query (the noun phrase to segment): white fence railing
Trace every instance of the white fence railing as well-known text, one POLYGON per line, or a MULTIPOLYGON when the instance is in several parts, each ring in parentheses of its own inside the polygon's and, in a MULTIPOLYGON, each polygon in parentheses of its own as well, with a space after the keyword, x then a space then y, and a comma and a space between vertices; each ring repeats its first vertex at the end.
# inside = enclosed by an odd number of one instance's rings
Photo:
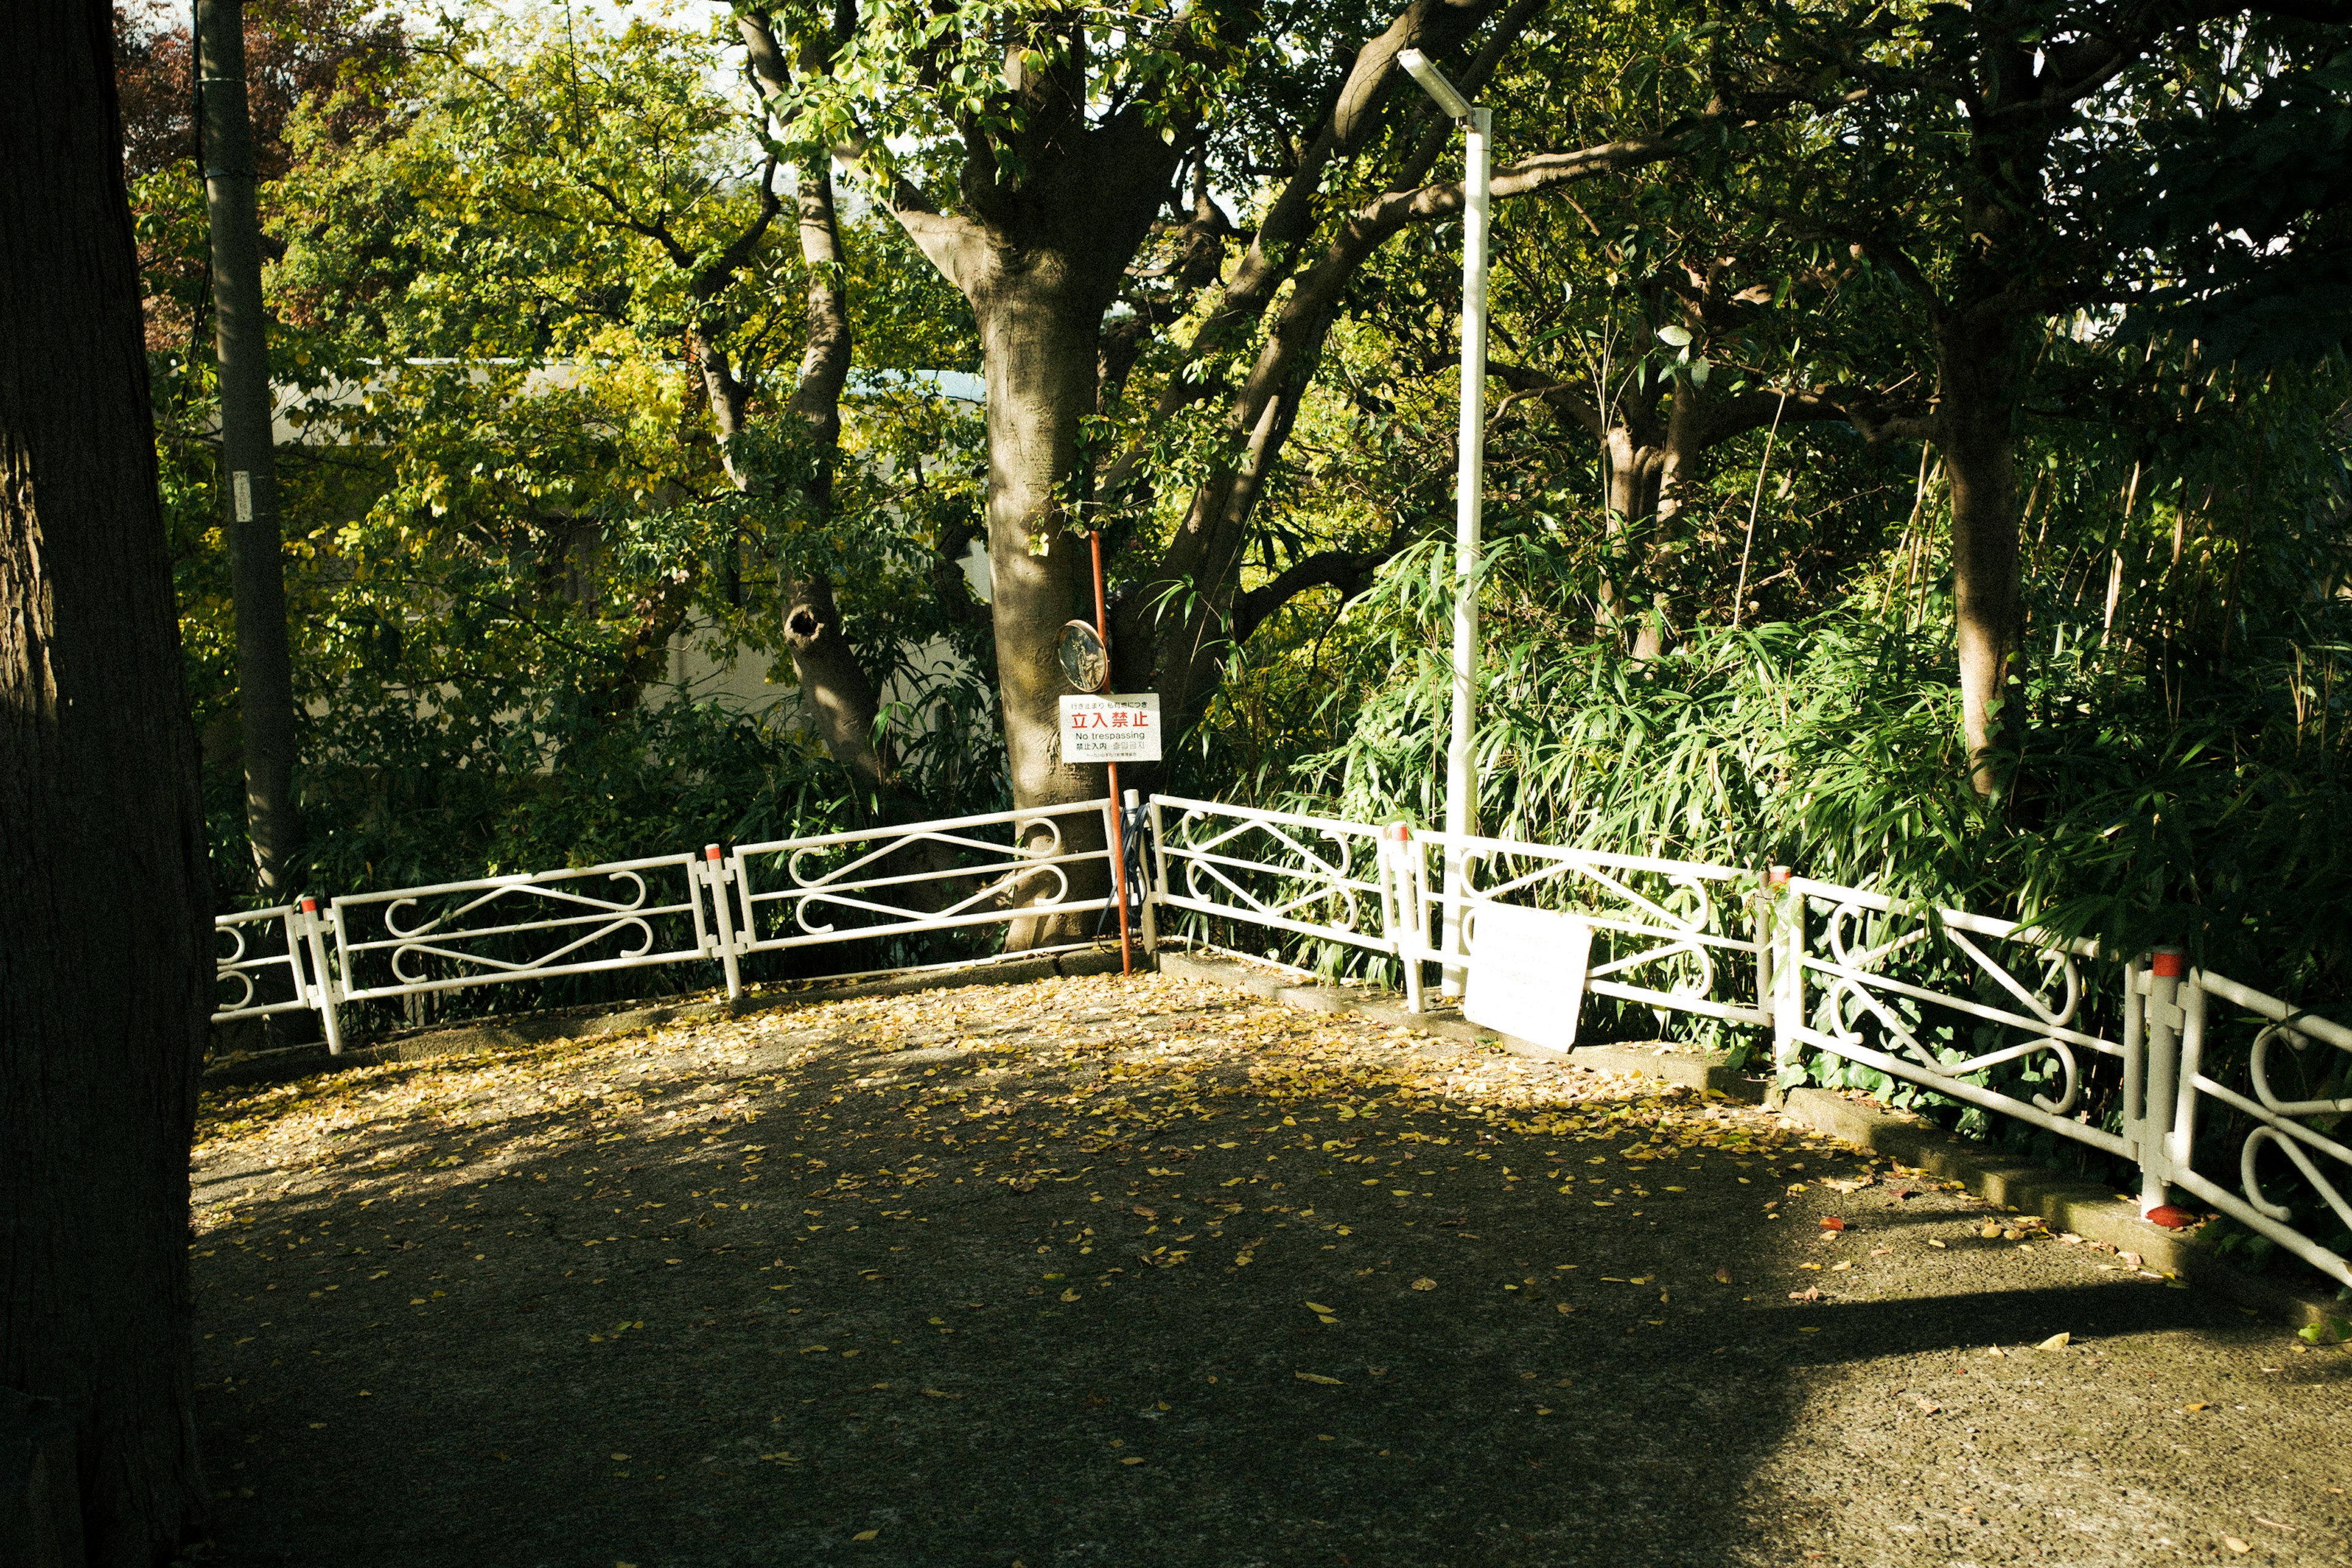
POLYGON ((1393 885, 1382 847, 1382 829, 1369 825, 1163 795, 1150 805, 1153 866, 1153 897, 1163 909, 1234 919, 1271 929, 1394 954, 1398 951, 1393 885))
POLYGON ((1774 1016, 1776 1061, 1787 1070, 1807 1046, 2128 1158, 2137 1136, 2132 1123, 2120 1134, 2095 1125, 2081 1108, 2084 1053, 2116 1058, 2123 1067, 2125 1101, 2132 1102, 2142 1057, 2136 1048, 2089 1031, 2080 1024, 2087 997, 2081 965, 2098 955, 2093 943, 2054 942, 2012 923, 1948 909, 1914 909, 1877 893, 1795 878, 1780 882, 1779 983, 1774 1016), (2012 1061, 2057 1081, 2057 1092, 2021 1099, 1985 1088, 1970 1079, 2012 1061))
POLYGON ((1625 1001, 1750 1026, 1769 1025, 1764 926, 1753 904, 1757 875, 1711 864, 1614 854, 1491 837, 1415 831, 1392 838, 1392 860, 1403 876, 1400 954, 1411 963, 1468 970, 1477 963, 1479 912, 1497 905, 1538 907, 1572 913, 1594 932, 1595 950, 1585 975, 1588 992, 1625 1001), (1459 931, 1456 952, 1446 951, 1443 936, 1450 916, 1459 931))
POLYGON ((2315 1237, 2311 1226, 2329 1215, 2352 1229, 2352 1030, 2217 974, 2189 969, 2169 950, 2102 967, 2096 946, 1960 910, 1912 908, 1876 891, 1734 868, 1178 800, 1154 803, 1155 900, 1164 911, 1237 921, 1385 954, 1401 964, 1410 1006, 1422 1008, 1429 966, 1446 973, 1450 991, 1478 966, 1478 911, 1514 903, 1574 913, 1596 942, 1583 989, 1635 1005, 1770 1030, 1779 1081, 1795 1080, 1808 1050, 1857 1064, 2137 1164, 2143 1213, 2162 1215, 2177 1187, 2352 1287, 2352 1262, 2315 1237), (2214 997, 2242 1012, 2254 1030, 2241 1086, 2217 1080, 2203 1067, 2214 997), (2236 1191, 2193 1168, 2200 1115, 2210 1103, 2240 1120, 2236 1191), (2262 1184, 2266 1155, 2274 1173, 2292 1168, 2314 1195, 2305 1215, 2276 1201, 2262 1184), (2281 1089, 2281 1046, 2291 1051, 2303 1089, 2281 1089), (2021 1092, 1993 1085, 1996 1068, 2021 1092))
POLYGON ((970 929, 1109 908, 1108 896, 1071 898, 1073 884, 1108 885, 1107 800, 899 826, 685 852, 601 864, 343 896, 217 917, 215 1024, 305 1010, 318 1013, 331 1053, 341 1050, 341 1007, 354 1002, 387 1002, 442 992, 683 963, 718 963, 730 999, 741 994, 740 960, 754 952, 970 929))
MULTIPOLYGON (((1788 874, 1359 822, 1170 796, 1149 802, 1139 894, 1146 945, 1172 921, 1227 921, 1386 957, 1400 965, 1411 1006, 1421 1009, 1431 965, 1454 988, 1478 969, 1481 911, 1517 906, 1572 913, 1592 939, 1582 990, 1631 1005, 1769 1031, 1779 1081, 1794 1082, 1808 1050, 1905 1080, 2137 1164, 2143 1212, 2158 1214, 2177 1187, 2352 1287, 2352 1263, 2313 1234, 2324 1213, 2352 1229, 2352 1143, 2338 1136, 2351 1110, 2352 1029, 2224 977, 2190 968, 2173 949, 2102 965, 2096 947, 1961 910, 1912 907, 1882 894, 1788 874), (2210 1104, 2241 1127, 2235 1189, 2194 1168, 2198 1130, 2210 1104), (2252 1028, 2237 1083, 2207 1071, 2209 1030, 2252 1028), (2265 1156, 2273 1173, 2291 1168, 2313 1195, 2301 1216, 2263 1187, 2265 1156)), ((312 1009, 339 1051, 339 1005, 651 965, 716 962, 733 998, 748 955, 844 942, 900 940, 1109 910, 1107 799, 366 894, 242 912, 216 920, 220 1022, 312 1009)))
POLYGON ((1026 811, 1013 811, 738 847, 724 861, 723 879, 732 889, 731 933, 740 953, 1000 924, 1020 918, 1103 910, 1114 901, 1107 895, 1072 899, 1072 871, 1081 866, 1108 867, 1107 847, 1071 848, 1068 829, 1081 828, 1106 840, 1104 800, 1026 811))

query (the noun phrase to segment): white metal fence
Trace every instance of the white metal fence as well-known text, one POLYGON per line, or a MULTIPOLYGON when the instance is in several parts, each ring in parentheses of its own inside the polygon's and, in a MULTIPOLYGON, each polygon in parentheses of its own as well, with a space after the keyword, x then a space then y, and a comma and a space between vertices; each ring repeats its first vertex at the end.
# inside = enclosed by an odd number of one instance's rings
POLYGON ((1154 803, 1155 899, 1166 912, 1232 921, 1384 954, 1400 963, 1410 1005, 1423 1007, 1428 969, 1475 971, 1479 910, 1517 903, 1574 912, 1596 935, 1586 990, 1638 1005, 1769 1030, 1778 1077, 1794 1080, 1809 1050, 1901 1079, 2137 1165, 2143 1213, 2165 1207, 2177 1187, 2352 1287, 2352 1264, 2313 1235, 2327 1215, 2352 1229, 2352 1143, 2344 1139, 2352 1090, 2352 1030, 2162 952, 2102 966, 2097 947, 1958 909, 1913 908, 1874 891, 1759 870, 1277 813, 1187 799, 1154 803), (2193 1167, 2200 1119, 2214 1106, 2240 1120, 2235 1189, 2193 1167), (2208 1031, 2223 1026, 2253 1031, 2239 1082, 2222 1082, 2206 1070, 2208 1031), (2265 1192, 2263 1172, 2298 1173, 2313 1196, 2300 1215, 2265 1192), (2285 1061, 2303 1088, 2282 1088, 2285 1061))
MULTIPOLYGON (((2137 1164, 2148 1212, 2179 1189, 2352 1287, 2352 1264, 2314 1236, 2326 1213, 2352 1228, 2352 1145, 2338 1136, 2352 1101, 2351 1029, 2161 951, 2105 964, 2095 946, 1961 910, 1910 907, 1883 894, 1788 874, 1344 820, 1164 795, 1148 804, 1139 918, 1147 946, 1172 923, 1224 921, 1386 957, 1399 964, 1412 1007, 1423 1007, 1428 970, 1475 972, 1481 910, 1519 905, 1574 912, 1595 934, 1585 989, 1626 1004, 1769 1031, 1780 1079, 1793 1081, 1810 1051, 1916 1085, 2137 1164), (2193 1165, 2200 1121, 2219 1110, 2240 1127, 2235 1188, 2193 1165), (2244 1068, 2225 1082, 2206 1068, 2214 1030, 2245 1037, 2244 1068), (2313 1196, 2300 1215, 2264 1188, 2265 1174, 2297 1173, 2313 1196)), ((331 899, 220 917, 216 1022, 313 1010, 339 1051, 341 1005, 660 964, 717 963, 733 997, 750 955, 855 942, 893 942, 1109 909, 1109 883, 1107 799, 331 899)))
POLYGON ((1109 908, 1108 897, 1071 898, 1077 868, 1092 866, 1087 883, 1108 883, 1107 800, 749 845, 564 868, 351 895, 217 917, 215 1024, 305 1010, 318 1013, 331 1052, 341 1050, 341 1007, 355 1002, 392 1002, 457 990, 686 963, 717 963, 730 998, 741 994, 741 960, 755 953, 827 944, 896 940, 1109 908))

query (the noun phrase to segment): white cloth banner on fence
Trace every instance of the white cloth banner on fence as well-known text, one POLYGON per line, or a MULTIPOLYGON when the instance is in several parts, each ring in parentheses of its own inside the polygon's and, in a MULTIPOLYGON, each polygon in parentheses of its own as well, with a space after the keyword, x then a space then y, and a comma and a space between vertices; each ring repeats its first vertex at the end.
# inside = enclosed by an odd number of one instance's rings
POLYGON ((1474 1024, 1543 1047, 1566 1051, 1574 1046, 1594 930, 1586 921, 1555 911, 1491 903, 1476 909, 1473 936, 1477 963, 1469 966, 1463 1005, 1464 1016, 1474 1024))

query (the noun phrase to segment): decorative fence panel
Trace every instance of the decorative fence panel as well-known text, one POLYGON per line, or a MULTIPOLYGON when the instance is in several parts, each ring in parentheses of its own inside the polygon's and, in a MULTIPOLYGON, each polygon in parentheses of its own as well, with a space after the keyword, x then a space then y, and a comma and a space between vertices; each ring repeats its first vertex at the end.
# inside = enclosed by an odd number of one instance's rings
POLYGON ((347 1001, 377 999, 719 957, 699 890, 704 875, 700 857, 677 854, 582 868, 477 879, 336 898, 330 905, 337 948, 339 990, 347 1001))
POLYGON ((1587 974, 1587 990, 1622 1001, 1750 1026, 1769 1026, 1769 937, 1755 900, 1757 874, 1711 864, 1614 854, 1498 838, 1414 830, 1396 837, 1395 861, 1411 884, 1399 899, 1406 912, 1400 937, 1409 960, 1467 971, 1477 963, 1477 918, 1481 909, 1503 904, 1570 912, 1594 931, 1594 952, 1587 974), (1449 925, 1459 931, 1452 944, 1444 939, 1449 925))
POLYGON ((1000 925, 1026 918, 1099 912, 1116 902, 1108 893, 1073 898, 1073 877, 1107 888, 1110 882, 1107 799, 1030 811, 1002 812, 891 827, 740 846, 726 859, 724 875, 734 890, 729 915, 735 952, 743 953, 1000 925), (1071 830, 1083 827, 1098 847, 1071 848, 1071 830))
POLYGON ((2352 1030, 2217 973, 2186 969, 2176 954, 2161 952, 2137 979, 2151 1059, 2147 1102, 2151 1114, 2169 1108, 2171 1117, 2149 1116, 2156 1135, 2140 1152, 2147 1183, 2142 1201, 2162 1203, 2174 1184, 2285 1248, 2343 1285, 2352 1286, 2352 1263, 2294 1226, 2294 1211, 2265 1195, 2259 1168, 2267 1147, 2303 1177, 2320 1204, 2344 1226, 2352 1229, 2352 1208, 2339 1184, 2352 1163, 2352 1149, 2337 1135, 2352 1110, 2352 1097, 2308 1095, 2311 1086, 2341 1085, 2352 1053, 2352 1030), (2238 1191, 2197 1172, 2191 1163, 2203 1102, 2210 1100, 2250 1123, 2238 1147, 2238 1191), (2207 1075, 2203 1066, 2207 1037, 2216 1025, 2214 999, 2242 1011, 2255 1031, 2247 1058, 2245 1093, 2207 1075), (2287 1045, 2306 1098, 2284 1099, 2273 1080, 2281 1065, 2272 1048, 2287 1045))
POLYGON ((2140 1056, 2131 1029, 2120 1043, 2082 1026, 2085 993, 2082 965, 2097 955, 2091 942, 2054 942, 2020 925, 1950 909, 1915 909, 1874 892, 1796 878, 1786 880, 1778 918, 1781 945, 1775 1017, 1777 1062, 1786 1069, 1807 1046, 2128 1159, 2136 1139, 2132 1128, 2119 1134, 2092 1123, 2082 1110, 2082 1052, 2116 1058, 2123 1064, 2126 1100, 2138 1084, 2140 1056), (2059 1079, 2058 1092, 2019 1099, 1967 1080, 1995 1067, 2038 1058, 2059 1079), (1954 974, 1969 982, 1967 992, 1922 982, 1954 974))
POLYGON ((1371 825, 1163 795, 1150 805, 1155 901, 1165 909, 1234 920, 1282 931, 1396 955, 1398 919, 1391 877, 1381 847, 1383 830, 1371 825))

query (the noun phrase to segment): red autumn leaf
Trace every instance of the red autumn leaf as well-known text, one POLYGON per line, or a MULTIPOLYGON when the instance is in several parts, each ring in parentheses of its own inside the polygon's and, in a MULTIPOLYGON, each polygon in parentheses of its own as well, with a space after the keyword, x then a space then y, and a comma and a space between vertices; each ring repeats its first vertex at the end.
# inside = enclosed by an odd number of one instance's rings
POLYGON ((1821 1226, 1824 1231, 1842 1232, 1846 1228, 1846 1223, 1841 1216, 1831 1215, 1822 1217, 1820 1223, 1821 1226))

